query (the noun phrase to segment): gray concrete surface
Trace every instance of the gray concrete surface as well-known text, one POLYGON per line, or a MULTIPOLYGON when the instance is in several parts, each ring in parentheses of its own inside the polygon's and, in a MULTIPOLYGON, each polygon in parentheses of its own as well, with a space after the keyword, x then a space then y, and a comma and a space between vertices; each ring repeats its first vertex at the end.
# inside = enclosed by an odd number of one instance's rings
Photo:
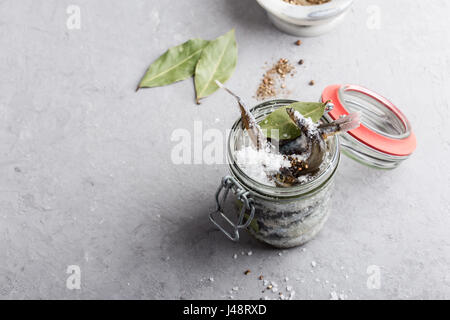
POLYGON ((257 276, 276 281, 281 289, 290 284, 296 292, 296 299, 328 299, 332 291, 345 294, 347 299, 411 299, 450 298, 449 104, 450 72, 450 3, 444 0, 426 1, 357 1, 343 24, 333 32, 318 38, 304 38, 301 48, 292 44, 297 38, 280 33, 267 22, 264 11, 253 0, 238 0, 146 1, 67 0, 61 1, 1 0, 0 8, 0 298, 113 299, 211 299, 278 297, 275 293, 262 293, 263 287, 257 276), (301 58, 306 62, 287 83, 292 99, 317 100, 326 85, 336 83, 356 83, 370 88, 392 99, 410 119, 418 139, 418 148, 411 158, 394 171, 382 172, 364 167, 346 158, 340 164, 331 218, 317 238, 302 248, 280 251, 265 247, 245 234, 239 244, 232 243, 212 227, 207 218, 208 212, 214 208, 213 195, 221 177, 227 173, 226 165, 173 165, 170 156, 172 131, 180 127, 192 131, 194 120, 203 120, 203 128, 228 129, 239 115, 233 101, 223 92, 218 92, 198 106, 194 103, 193 84, 190 80, 166 87, 133 92, 148 65, 169 47, 193 37, 214 38, 232 28, 236 28, 239 50, 238 66, 229 84, 251 103, 266 61, 270 63, 282 57, 295 61, 301 58), (81 10, 81 30, 71 30, 66 27, 68 5, 77 5, 81 10), (70 290, 66 285, 69 265, 78 265, 81 271, 81 288, 70 290), (367 285, 371 264, 380 267, 380 289, 371 289, 367 285), (380 10, 380 29, 366 27, 374 5, 380 10), (312 87, 307 85, 312 78, 317 84, 312 87), (247 277, 243 273, 247 268, 253 272, 247 277), (239 290, 229 294, 236 285, 239 290))

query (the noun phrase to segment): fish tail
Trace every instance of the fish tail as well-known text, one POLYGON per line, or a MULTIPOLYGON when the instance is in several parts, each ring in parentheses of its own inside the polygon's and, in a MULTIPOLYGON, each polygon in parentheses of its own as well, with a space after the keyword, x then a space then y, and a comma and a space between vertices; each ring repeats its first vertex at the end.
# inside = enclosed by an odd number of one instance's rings
POLYGON ((361 112, 353 112, 348 115, 342 117, 330 123, 321 125, 318 128, 323 136, 326 137, 341 133, 344 133, 357 128, 361 125, 360 124, 361 112))

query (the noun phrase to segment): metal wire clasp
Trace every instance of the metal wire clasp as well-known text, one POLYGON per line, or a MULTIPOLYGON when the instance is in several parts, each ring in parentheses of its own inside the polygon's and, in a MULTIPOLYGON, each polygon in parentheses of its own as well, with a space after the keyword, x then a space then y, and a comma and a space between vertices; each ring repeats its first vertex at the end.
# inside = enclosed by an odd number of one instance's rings
POLYGON ((233 177, 227 176, 223 178, 215 196, 216 202, 216 211, 210 213, 209 217, 212 223, 214 223, 231 241, 239 241, 239 229, 245 229, 250 225, 255 213, 255 208, 253 204, 253 200, 249 196, 250 193, 242 188, 233 177), (230 188, 237 197, 242 203, 243 205, 238 217, 237 223, 233 223, 223 212, 223 206, 227 198, 230 188), (233 233, 226 231, 218 222, 215 217, 217 214, 223 218, 233 229, 233 233), (247 210, 251 211, 248 218, 244 224, 244 217, 247 210), (222 197, 219 196, 223 193, 222 197))

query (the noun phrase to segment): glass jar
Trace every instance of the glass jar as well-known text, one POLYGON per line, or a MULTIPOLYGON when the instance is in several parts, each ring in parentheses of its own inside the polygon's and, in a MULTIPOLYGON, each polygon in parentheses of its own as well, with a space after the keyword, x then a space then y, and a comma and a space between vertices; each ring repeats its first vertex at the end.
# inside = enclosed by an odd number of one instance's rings
MULTIPOLYGON (((281 248, 287 248, 301 245, 313 238, 322 228, 330 213, 330 200, 332 193, 334 176, 340 159, 340 149, 337 135, 327 141, 327 152, 326 167, 321 169, 311 180, 302 184, 287 188, 282 188, 263 184, 249 177, 236 163, 235 153, 242 147, 243 130, 240 118, 232 127, 228 142, 227 158, 231 175, 224 178, 216 196, 218 210, 210 215, 210 219, 231 239, 237 241, 239 237, 239 229, 247 228, 252 235, 257 239, 273 246, 281 248), (223 212, 223 205, 230 189, 243 204, 236 224, 226 217, 223 212), (233 228, 232 232, 226 231, 216 219, 221 217, 233 228)), ((251 111, 255 118, 259 122, 276 109, 296 102, 291 100, 273 100, 254 107, 251 111)))
MULTIPOLYGON (((231 175, 224 177, 216 195, 217 210, 210 214, 210 220, 233 241, 238 241, 240 229, 247 229, 255 238, 276 247, 285 248, 301 245, 313 238, 321 229, 329 216, 334 176, 340 160, 340 150, 351 158, 367 166, 379 169, 394 169, 410 156, 416 148, 416 138, 406 117, 393 103, 380 95, 363 87, 354 85, 329 85, 322 93, 321 102, 331 101, 335 107, 323 116, 321 121, 328 122, 355 111, 361 112, 361 123, 359 127, 344 134, 329 138, 327 142, 327 157, 322 169, 307 182, 287 188, 281 188, 263 184, 253 179, 240 169, 236 162, 235 154, 243 145, 242 139, 244 130, 240 119, 233 125, 228 142, 228 162, 231 175), (230 190, 236 195, 241 204, 237 222, 232 222, 224 213, 224 204, 230 190)), ((276 109, 297 101, 289 100, 273 100, 258 105, 251 110, 258 123, 276 109)))

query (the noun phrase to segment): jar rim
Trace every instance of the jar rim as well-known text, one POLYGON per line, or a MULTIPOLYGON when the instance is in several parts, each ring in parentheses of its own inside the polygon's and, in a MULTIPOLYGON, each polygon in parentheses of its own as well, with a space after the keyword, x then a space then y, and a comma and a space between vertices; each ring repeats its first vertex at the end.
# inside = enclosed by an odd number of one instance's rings
MULTIPOLYGON (((264 198, 296 198, 313 193, 328 183, 335 173, 340 159, 340 145, 338 136, 333 136, 332 141, 331 160, 325 169, 320 171, 319 174, 309 181, 301 184, 286 188, 282 188, 265 184, 258 181, 247 175, 238 165, 234 156, 234 138, 239 129, 242 129, 242 119, 238 118, 234 123, 229 134, 227 145, 228 152, 227 157, 229 167, 232 174, 243 187, 255 195, 264 198)), ((297 102, 296 100, 284 99, 276 99, 261 103, 250 109, 256 118, 268 115, 267 111, 285 106, 297 102)), ((322 118, 325 122, 329 120, 322 118)))

